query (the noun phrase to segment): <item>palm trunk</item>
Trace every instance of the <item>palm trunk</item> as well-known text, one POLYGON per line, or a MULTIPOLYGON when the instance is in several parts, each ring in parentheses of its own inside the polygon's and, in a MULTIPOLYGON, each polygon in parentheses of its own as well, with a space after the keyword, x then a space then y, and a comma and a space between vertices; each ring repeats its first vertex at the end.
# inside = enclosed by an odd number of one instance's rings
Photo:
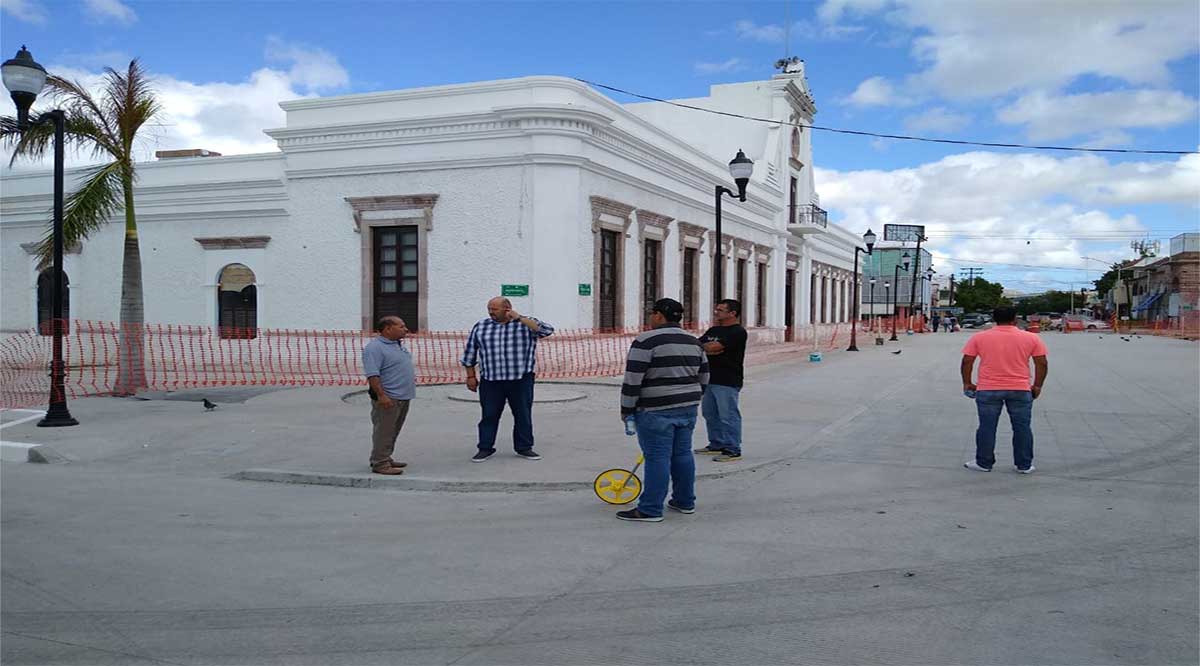
POLYGON ((123 181, 125 217, 126 221, 123 260, 122 287, 121 295, 118 380, 115 389, 116 395, 132 395, 147 385, 144 363, 144 343, 143 326, 144 312, 140 252, 134 205, 132 174, 128 172, 123 181))

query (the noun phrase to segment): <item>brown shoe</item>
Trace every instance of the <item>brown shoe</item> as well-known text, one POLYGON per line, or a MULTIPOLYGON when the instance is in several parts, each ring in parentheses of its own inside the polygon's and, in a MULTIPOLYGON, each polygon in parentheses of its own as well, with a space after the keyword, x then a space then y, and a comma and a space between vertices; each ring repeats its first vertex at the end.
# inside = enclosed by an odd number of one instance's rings
POLYGON ((389 467, 385 468, 381 468, 373 469, 372 472, 376 474, 387 475, 400 475, 404 473, 403 469, 399 467, 389 467))
POLYGON ((390 463, 393 468, 404 468, 408 466, 408 462, 403 462, 391 461, 390 463))

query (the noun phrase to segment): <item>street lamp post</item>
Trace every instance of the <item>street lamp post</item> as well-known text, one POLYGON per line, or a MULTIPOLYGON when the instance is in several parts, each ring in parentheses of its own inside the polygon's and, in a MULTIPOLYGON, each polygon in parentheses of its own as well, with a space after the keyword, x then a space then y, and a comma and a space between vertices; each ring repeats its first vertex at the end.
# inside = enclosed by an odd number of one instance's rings
MULTIPOLYGON (((898 274, 901 269, 901 263, 899 262, 895 265, 893 282, 896 286, 897 290, 897 305, 893 305, 892 320, 892 334, 889 341, 898 341, 897 332, 897 315, 898 305, 899 289, 898 274)), ((910 256, 906 251, 902 256, 903 271, 908 272, 909 268, 910 256)))
POLYGON ((722 207, 722 195, 726 194, 737 199, 742 202, 746 202, 746 188, 753 171, 753 163, 740 148, 734 159, 730 161, 729 166, 730 173, 738 189, 736 193, 721 185, 715 185, 715 223, 716 241, 714 271, 715 293, 714 304, 723 298, 723 272, 722 207))
POLYGON ((917 238, 915 261, 913 268, 913 274, 914 278, 910 281, 910 301, 907 322, 907 329, 910 334, 913 328, 913 314, 915 299, 915 292, 917 280, 916 277, 921 273, 920 259, 921 243, 928 239, 920 234, 917 238))
MULTIPOLYGON (((922 315, 926 322, 927 322, 932 313, 933 284, 932 280, 935 273, 932 265, 926 269, 924 280, 929 284, 929 299, 926 299, 923 293, 921 308, 922 315), (929 305, 929 314, 926 314, 926 306, 929 305)), ((927 330, 923 322, 922 330, 927 330)))
POLYGON ((874 298, 873 294, 876 282, 876 278, 869 278, 869 301, 871 304, 871 309, 868 318, 870 323, 869 328, 873 333, 875 329, 874 302, 874 298))
MULTIPOLYGON (((885 312, 892 307, 891 294, 891 283, 887 281, 884 282, 885 294, 885 312)), ((877 345, 882 341, 882 330, 877 331, 877 345)))
MULTIPOLYGON (((860 314, 859 310, 860 302, 858 264, 858 255, 864 250, 860 247, 856 245, 854 259, 853 310, 851 336, 851 341, 847 351, 859 351, 856 344, 857 338, 856 334, 859 323, 860 314)), ((872 253, 874 244, 877 236, 869 229, 863 236, 863 240, 866 246, 865 253, 869 255, 872 253)))
POLYGON ((57 109, 41 113, 31 123, 28 112, 44 86, 47 75, 45 68, 36 62, 23 45, 14 58, 4 62, 0 68, 4 85, 9 91, 18 112, 18 125, 22 132, 44 123, 52 123, 54 130, 54 160, 52 315, 52 359, 50 371, 51 384, 48 409, 45 417, 36 424, 41 427, 58 427, 79 425, 70 413, 67 406, 65 386, 65 366, 63 358, 64 293, 63 266, 64 241, 63 230, 65 112, 57 109))

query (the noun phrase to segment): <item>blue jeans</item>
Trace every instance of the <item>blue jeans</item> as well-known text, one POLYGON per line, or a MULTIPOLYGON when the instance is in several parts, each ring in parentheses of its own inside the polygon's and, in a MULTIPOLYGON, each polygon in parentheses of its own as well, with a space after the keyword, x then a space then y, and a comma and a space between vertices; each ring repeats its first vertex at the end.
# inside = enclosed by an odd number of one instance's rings
POLYGON ((478 425, 478 448, 483 451, 494 451, 499 423, 506 401, 514 418, 513 441, 515 450, 520 451, 532 450, 534 443, 532 420, 532 408, 534 389, 534 375, 530 373, 518 380, 501 381, 481 380, 478 387, 479 398, 482 410, 482 417, 478 425))
POLYGON ((675 504, 683 508, 692 508, 695 504, 695 462, 691 446, 693 433, 697 417, 697 411, 695 406, 674 409, 636 412, 635 421, 639 444, 644 456, 644 480, 643 489, 637 509, 646 516, 662 516, 669 481, 672 488, 672 498, 675 504))
POLYGON ((738 404, 740 389, 732 386, 709 384, 705 390, 701 407, 706 423, 708 442, 707 448, 714 450, 730 450, 737 455, 741 455, 742 433, 741 415, 738 404))
POLYGON ((1015 465, 1020 469, 1028 469, 1033 463, 1033 434, 1031 426, 1033 399, 1032 392, 1015 390, 981 390, 976 392, 976 402, 979 420, 979 425, 976 434, 976 463, 980 466, 989 469, 996 463, 994 453, 997 425, 1002 409, 1007 408, 1013 431, 1013 457, 1015 465))

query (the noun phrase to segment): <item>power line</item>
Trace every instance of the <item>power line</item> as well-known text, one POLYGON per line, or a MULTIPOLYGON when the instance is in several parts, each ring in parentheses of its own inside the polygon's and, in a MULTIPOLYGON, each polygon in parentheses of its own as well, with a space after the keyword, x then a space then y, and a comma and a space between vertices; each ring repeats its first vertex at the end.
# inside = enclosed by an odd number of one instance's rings
POLYGON ((696 106, 640 94, 576 77, 577 81, 599 88, 641 99, 713 114, 776 125, 784 125, 843 134, 900 140, 957 145, 1054 151, 1097 153, 1147 154, 1158 155, 1183 155, 1196 154, 1200 151, 1152 150, 1144 149, 1090 148, 1060 146, 956 140, 905 135, 898 135, 856 130, 852 130, 795 123, 728 112, 696 106))

